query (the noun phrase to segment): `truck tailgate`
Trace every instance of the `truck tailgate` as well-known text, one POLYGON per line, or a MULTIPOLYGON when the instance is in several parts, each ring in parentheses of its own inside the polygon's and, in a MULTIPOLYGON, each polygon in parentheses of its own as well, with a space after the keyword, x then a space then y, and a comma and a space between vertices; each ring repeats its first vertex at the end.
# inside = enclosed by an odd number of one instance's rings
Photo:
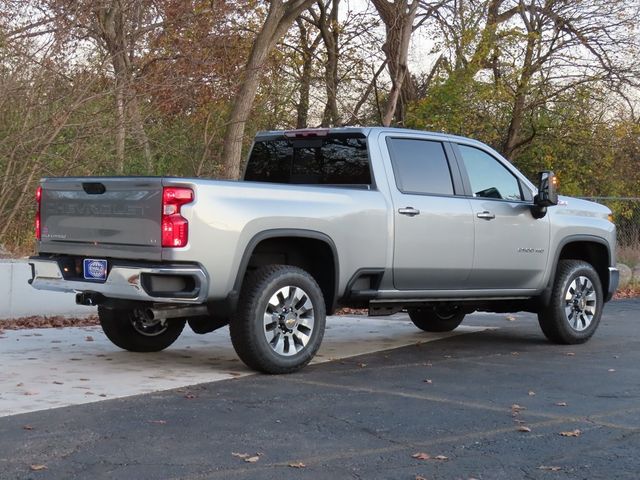
POLYGON ((41 240, 39 246, 40 253, 51 253, 134 259, 161 260, 161 231, 162 179, 149 177, 95 178, 79 178, 52 178, 42 180, 41 215, 41 240))

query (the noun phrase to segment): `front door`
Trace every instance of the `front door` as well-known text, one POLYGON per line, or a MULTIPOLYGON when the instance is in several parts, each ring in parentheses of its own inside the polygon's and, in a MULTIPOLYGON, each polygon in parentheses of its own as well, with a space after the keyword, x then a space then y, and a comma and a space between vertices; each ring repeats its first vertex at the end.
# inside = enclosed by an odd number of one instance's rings
POLYGON ((472 194, 471 203, 475 225, 474 259, 468 287, 472 289, 532 289, 541 288, 549 251, 550 224, 548 215, 541 219, 535 219, 531 214, 531 201, 527 201, 522 182, 499 160, 484 150, 469 145, 458 145, 458 151, 462 160, 462 169, 466 171, 472 194))

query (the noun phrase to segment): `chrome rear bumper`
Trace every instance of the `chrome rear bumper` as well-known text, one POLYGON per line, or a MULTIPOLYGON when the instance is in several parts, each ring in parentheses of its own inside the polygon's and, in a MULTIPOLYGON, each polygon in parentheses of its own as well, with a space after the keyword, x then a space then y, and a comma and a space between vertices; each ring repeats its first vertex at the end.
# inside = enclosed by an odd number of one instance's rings
POLYGON ((105 282, 84 281, 79 279, 66 280, 57 261, 48 259, 30 258, 29 263, 32 269, 32 279, 28 281, 35 289, 65 292, 97 292, 108 298, 161 303, 173 303, 200 304, 206 301, 209 285, 208 276, 202 268, 195 266, 176 266, 158 267, 113 265, 105 282), (165 293, 159 295, 149 292, 149 287, 144 280, 145 276, 182 276, 192 278, 195 286, 191 292, 173 295, 165 293))

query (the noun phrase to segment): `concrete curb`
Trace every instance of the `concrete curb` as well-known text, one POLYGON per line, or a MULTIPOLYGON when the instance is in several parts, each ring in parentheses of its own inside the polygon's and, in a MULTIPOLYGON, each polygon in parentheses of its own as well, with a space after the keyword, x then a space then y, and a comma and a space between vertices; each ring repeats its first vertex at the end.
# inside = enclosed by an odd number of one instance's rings
POLYGON ((64 293, 34 290, 27 282, 31 277, 30 268, 26 260, 10 260, 2 259, 0 263, 0 320, 37 315, 86 315, 95 313, 95 307, 88 307, 75 305, 75 296, 71 293, 64 293))

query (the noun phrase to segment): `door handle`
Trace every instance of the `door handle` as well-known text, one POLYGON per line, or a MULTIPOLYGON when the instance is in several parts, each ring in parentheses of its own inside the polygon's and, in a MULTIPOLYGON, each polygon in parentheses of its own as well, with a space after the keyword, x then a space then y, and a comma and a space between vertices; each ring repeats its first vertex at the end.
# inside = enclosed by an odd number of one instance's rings
POLYGON ((495 214, 492 213, 488 211, 485 211, 477 213, 477 217, 482 219, 491 220, 495 218, 495 214))
POLYGON ((398 213, 402 215, 406 215, 412 217, 420 214, 420 210, 416 209, 412 207, 404 207, 406 208, 402 208, 398 209, 398 213))

